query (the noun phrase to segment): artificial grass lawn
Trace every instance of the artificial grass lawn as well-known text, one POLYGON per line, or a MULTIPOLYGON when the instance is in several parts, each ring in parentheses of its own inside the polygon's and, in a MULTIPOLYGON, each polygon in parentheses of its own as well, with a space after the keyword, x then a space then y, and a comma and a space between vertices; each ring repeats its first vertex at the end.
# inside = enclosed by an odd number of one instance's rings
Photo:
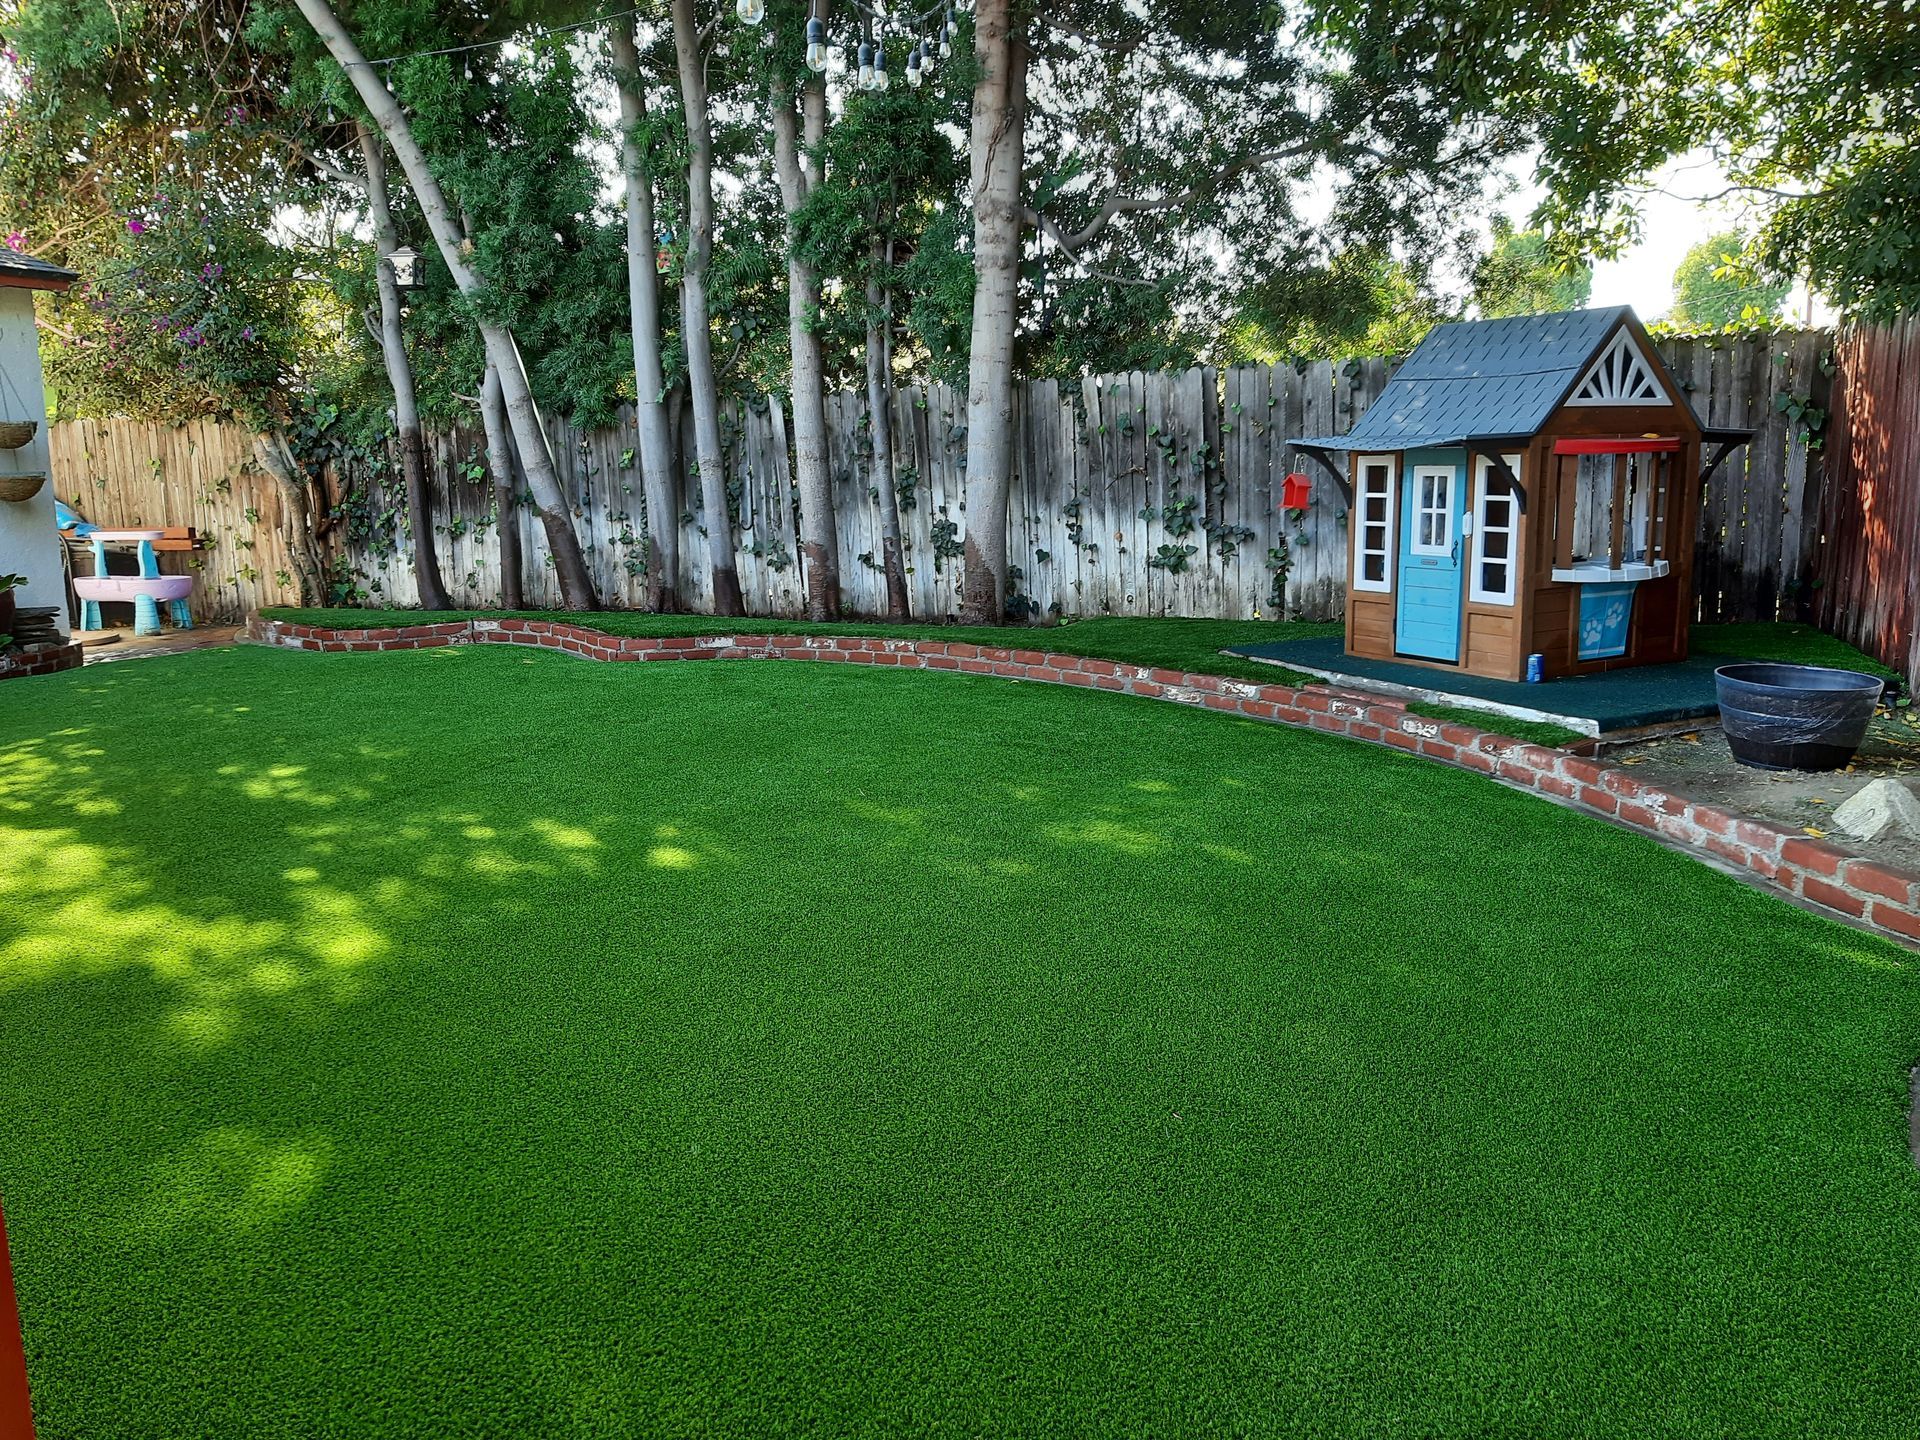
POLYGON ((1638 837, 1459 772, 1336 739, 1121 697, 957 675, 778 665, 618 667, 480 648, 362 656, 231 650, 145 660, 0 686, 0 1173, 43 1437, 874 1435, 1897 1435, 1920 1409, 1920 1178, 1905 1148, 1906 1070, 1920 1054, 1920 995, 1909 953, 1796 910, 1638 837))

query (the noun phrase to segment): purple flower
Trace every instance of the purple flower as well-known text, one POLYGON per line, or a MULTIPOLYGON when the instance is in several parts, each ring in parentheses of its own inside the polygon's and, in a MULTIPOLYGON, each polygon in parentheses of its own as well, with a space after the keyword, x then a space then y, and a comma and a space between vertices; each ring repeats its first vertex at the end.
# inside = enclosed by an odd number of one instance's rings
POLYGON ((253 329, 250 326, 243 329, 241 337, 243 341, 252 341, 254 337, 253 329))
POLYGON ((143 222, 137 218, 129 217, 127 224, 129 234, 136 236, 143 234, 146 228, 143 222))
POLYGON ((7 247, 16 250, 24 250, 25 238, 22 232, 16 230, 9 233, 5 242, 7 247))

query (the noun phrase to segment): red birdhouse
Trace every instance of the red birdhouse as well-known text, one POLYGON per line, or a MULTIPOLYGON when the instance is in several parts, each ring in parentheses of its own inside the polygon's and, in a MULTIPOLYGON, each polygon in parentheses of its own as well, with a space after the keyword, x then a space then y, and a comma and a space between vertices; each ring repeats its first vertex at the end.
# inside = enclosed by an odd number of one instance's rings
POLYGON ((1283 484, 1283 491, 1281 508, 1285 510, 1304 510, 1310 506, 1310 480, 1307 474, 1299 472, 1286 474, 1283 484))

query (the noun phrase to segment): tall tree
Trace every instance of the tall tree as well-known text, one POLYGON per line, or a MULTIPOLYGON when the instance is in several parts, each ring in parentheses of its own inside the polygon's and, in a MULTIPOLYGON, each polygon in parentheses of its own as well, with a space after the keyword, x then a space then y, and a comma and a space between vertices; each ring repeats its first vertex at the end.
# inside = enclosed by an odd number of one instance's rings
POLYGON ((387 377, 393 393, 414 566, 421 604, 430 611, 451 609, 437 559, 423 432, 402 322, 402 299, 391 257, 401 247, 390 206, 383 144, 375 131, 363 122, 355 123, 363 161, 369 217, 375 240, 379 309, 378 333, 387 377))
MULTIPOLYGON (((795 225, 793 243, 819 275, 835 277, 844 296, 864 303, 822 310, 815 326, 830 356, 842 358, 835 377, 846 386, 866 388, 868 481, 880 522, 879 558, 890 618, 907 619, 909 604, 901 526, 902 481, 890 421, 896 390, 894 356, 899 317, 922 302, 915 281, 949 269, 961 273, 953 303, 941 296, 941 328, 946 330, 952 311, 966 311, 972 303, 971 259, 929 231, 942 218, 942 206, 957 210, 967 172, 953 139, 970 85, 963 62, 939 67, 927 83, 855 92, 821 142, 820 174, 795 225)), ((937 373, 953 371, 943 354, 937 373)))
POLYGON ((708 288, 714 245, 714 143, 706 71, 706 40, 691 0, 671 0, 671 19, 687 138, 687 236, 681 288, 682 331, 702 499, 709 542, 715 614, 736 617, 746 614, 738 574, 719 420, 719 393, 713 358, 708 288))
POLYGON ((510 425, 546 536, 565 604, 572 610, 598 609, 598 599, 571 518, 520 353, 510 329, 487 315, 484 283, 467 258, 456 217, 402 109, 325 0, 296 0, 300 11, 339 64, 401 164, 442 259, 461 292, 475 307, 475 322, 500 381, 510 425))
POLYGON ((678 611, 679 523, 674 480, 674 455, 662 348, 651 131, 648 118, 645 84, 632 14, 612 19, 609 29, 615 84, 621 108, 621 158, 626 202, 627 260, 643 490, 647 508, 648 606, 656 612, 678 611))
POLYGON ((977 69, 971 128, 974 260, 976 279, 969 367, 965 544, 961 617, 972 624, 1000 624, 1006 619, 1007 537, 1012 455, 1014 359, 1025 208, 1023 192, 1027 117, 1028 42, 1016 0, 980 0, 974 19, 977 69))
POLYGON ((487 364, 481 398, 481 411, 488 467, 494 498, 495 522, 502 590, 502 607, 508 610, 525 609, 523 570, 524 564, 519 518, 519 491, 516 483, 513 451, 503 392, 497 371, 491 363, 487 364))
POLYGON ((1669 325, 1686 330, 1722 330, 1740 325, 1766 325, 1780 320, 1789 284, 1760 280, 1753 269, 1749 239, 1736 230, 1709 236, 1689 249, 1673 275, 1674 302, 1666 318, 1669 325))
POLYGON ((1464 200, 1521 140, 1518 127, 1472 108, 1453 83, 1399 54, 1396 37, 1357 26, 1353 43, 1340 49, 1302 44, 1300 17, 1285 7, 1229 7, 1202 0, 1161 0, 1146 22, 1127 0, 1068 0, 1045 7, 981 0, 974 15, 973 256, 976 274, 969 379, 966 619, 1001 620, 1006 592, 1004 525, 1011 468, 1012 384, 1021 345, 1058 351, 1076 341, 1075 325, 1106 326, 1113 313, 1131 311, 1154 332, 1166 333, 1213 309, 1232 275, 1365 242, 1425 256, 1453 242, 1471 217, 1464 200), (1023 325, 1032 289, 1022 287, 1029 232, 1044 237, 1064 303, 1050 315, 1053 335, 1023 325))
POLYGON ((795 474, 800 506, 800 535, 807 582, 807 613, 812 620, 835 619, 840 611, 838 549, 827 440, 824 361, 817 326, 820 300, 818 277, 800 241, 799 229, 810 191, 819 183, 818 157, 825 126, 824 82, 801 64, 805 30, 783 11, 784 23, 771 61, 767 93, 774 143, 775 166, 787 223, 787 288, 795 474))
POLYGON ((881 520, 883 574, 886 590, 887 618, 901 622, 912 617, 907 585, 891 415, 894 395, 894 316, 892 290, 886 279, 893 266, 893 244, 875 237, 871 242, 865 284, 866 320, 865 356, 867 408, 871 446, 870 485, 881 520))
POLYGON ((1552 254, 1546 235, 1540 230, 1518 230, 1505 215, 1496 215, 1492 224, 1493 242, 1491 250, 1474 269, 1473 303, 1482 319, 1573 310, 1586 306, 1592 292, 1593 270, 1590 263, 1566 260, 1552 254))

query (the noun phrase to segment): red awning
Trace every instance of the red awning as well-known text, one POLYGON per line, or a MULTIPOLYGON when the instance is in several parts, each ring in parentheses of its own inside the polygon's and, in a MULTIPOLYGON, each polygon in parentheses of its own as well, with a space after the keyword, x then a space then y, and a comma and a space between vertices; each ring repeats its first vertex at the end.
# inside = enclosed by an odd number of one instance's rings
POLYGON ((1555 442, 1554 453, 1560 455, 1663 453, 1678 452, 1682 441, 1677 437, 1637 437, 1633 438, 1560 439, 1555 442))

